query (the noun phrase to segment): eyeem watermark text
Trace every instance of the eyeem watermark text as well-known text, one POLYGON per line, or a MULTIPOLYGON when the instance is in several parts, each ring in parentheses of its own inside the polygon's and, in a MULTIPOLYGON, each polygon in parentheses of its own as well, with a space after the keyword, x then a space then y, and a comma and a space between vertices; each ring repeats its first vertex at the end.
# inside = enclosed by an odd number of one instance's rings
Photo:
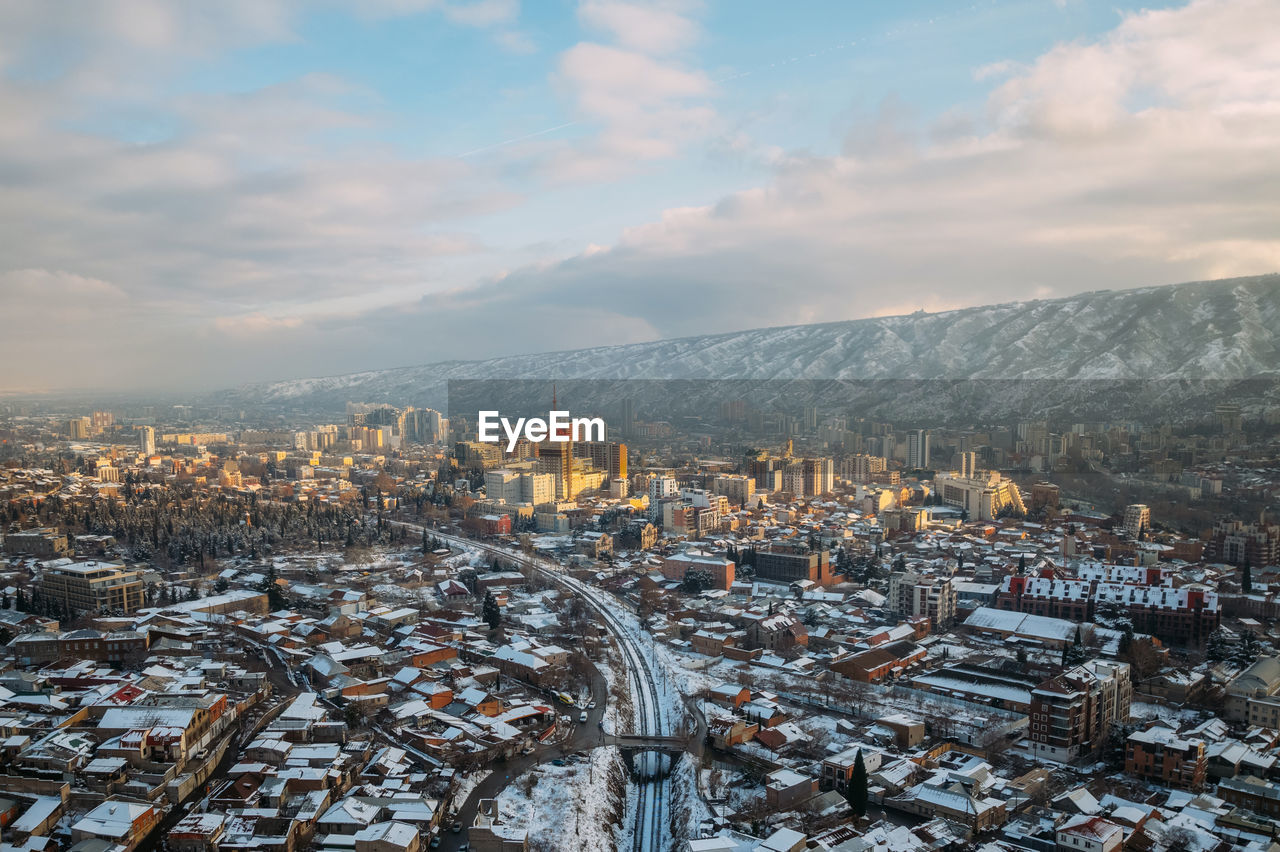
POLYGON ((604 441, 606 432, 605 421, 601 418, 571 418, 569 412, 564 410, 549 411, 547 419, 537 418, 517 418, 514 423, 495 410, 483 410, 478 412, 478 437, 481 442, 500 443, 501 437, 498 431, 500 427, 507 440, 507 452, 513 452, 521 436, 532 442, 604 441))

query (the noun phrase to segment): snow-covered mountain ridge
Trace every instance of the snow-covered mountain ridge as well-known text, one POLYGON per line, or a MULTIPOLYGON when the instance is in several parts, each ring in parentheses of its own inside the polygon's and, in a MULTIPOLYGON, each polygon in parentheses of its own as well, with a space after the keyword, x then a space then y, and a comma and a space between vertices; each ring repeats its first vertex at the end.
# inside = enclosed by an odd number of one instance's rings
POLYGON ((1280 275, 1272 275, 1117 291, 1096 291, 1058 299, 1026 301, 948 311, 762 329, 607 347, 432 364, 327 377, 256 384, 217 394, 219 401, 241 405, 272 404, 314 409, 339 409, 347 400, 442 407, 447 381, 461 379, 625 380, 630 379, 799 380, 996 380, 1222 382, 1280 375, 1280 275))

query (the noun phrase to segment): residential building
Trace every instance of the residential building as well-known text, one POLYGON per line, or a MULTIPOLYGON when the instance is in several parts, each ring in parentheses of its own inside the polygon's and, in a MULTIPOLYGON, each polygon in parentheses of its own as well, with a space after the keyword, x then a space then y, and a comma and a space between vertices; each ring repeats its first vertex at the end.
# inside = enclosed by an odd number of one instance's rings
POLYGON ((1057 828, 1055 834, 1057 850, 1076 850, 1076 852, 1118 852, 1124 845, 1125 833, 1122 826, 1097 816, 1089 815, 1080 815, 1071 818, 1057 828))
POLYGON ((1262 522, 1247 524, 1237 520, 1223 520, 1215 524, 1205 547, 1204 556, 1206 560, 1241 565, 1247 562, 1252 566, 1274 565, 1280 562, 1280 525, 1262 522))
POLYGON ((806 646, 808 642, 807 628, 795 617, 785 614, 775 614, 753 622, 747 626, 747 641, 749 647, 763 649, 769 651, 786 651, 799 646, 806 646))
POLYGON ((1148 506, 1144 504, 1131 504, 1125 507, 1123 522, 1123 528, 1129 534, 1131 538, 1138 539, 1150 530, 1150 511, 1148 506))
POLYGON ((927 617, 935 630, 949 627, 955 620, 957 600, 957 593, 951 578, 932 575, 921 575, 911 572, 896 572, 890 576, 887 606, 900 618, 927 617))
POLYGON ((756 483, 754 479, 744 475, 723 474, 715 476, 712 482, 712 489, 715 494, 725 496, 731 505, 740 507, 750 502, 755 495, 756 483))
POLYGON ((626 478, 628 474, 628 449, 625 443, 606 441, 579 442, 575 447, 575 452, 579 457, 588 458, 596 470, 607 472, 609 478, 626 478))
POLYGON ((921 429, 908 432, 908 443, 907 468, 911 470, 928 468, 930 464, 930 436, 928 430, 921 429))
POLYGON ((51 559, 67 554, 70 550, 67 535, 49 527, 32 529, 13 531, 4 535, 4 552, 8 554, 32 556, 41 559, 51 559))
POLYGON ((129 852, 141 844, 162 819, 163 813, 151 804, 117 799, 109 799, 92 809, 71 826, 72 840, 77 843, 92 839, 108 841, 124 852, 129 852))
POLYGON ((1200 646, 1217 627, 1220 621, 1220 604, 1217 592, 1194 587, 1176 587, 1166 584, 1157 570, 1131 569, 1141 573, 1143 579, 1135 583, 1136 575, 1116 582, 1103 579, 1114 574, 1091 574, 1087 571, 1077 578, 1005 576, 995 602, 995 608, 1079 622, 1092 622, 1100 605, 1117 606, 1126 610, 1136 631, 1148 633, 1172 644, 1200 646))
POLYGON ((757 579, 786 583, 807 580, 823 586, 834 581, 829 550, 812 550, 806 543, 795 543, 776 543, 756 552, 753 566, 757 579))
POLYGON ((818 780, 807 775, 788 768, 783 767, 767 774, 764 779, 766 794, 766 803, 773 808, 783 808, 792 807, 808 799, 818 792, 818 780))
POLYGON ((910 642, 902 641, 889 643, 845 657, 831 664, 831 669, 842 676, 862 683, 878 683, 895 679, 913 665, 924 660, 926 654, 925 649, 910 642))
POLYGON ((661 570, 664 577, 671 580, 682 581, 689 570, 704 570, 711 576, 711 589, 728 590, 735 580, 735 564, 726 558, 697 551, 682 551, 663 559, 661 570))
POLYGON ((1032 752, 1037 757, 1061 763, 1069 763, 1093 753, 1104 745, 1113 722, 1123 722, 1129 718, 1132 696, 1129 664, 1094 660, 1045 681, 1033 690, 1028 734, 1032 752))
POLYGON ((147 425, 139 427, 138 433, 139 443, 139 448, 142 454, 146 456, 154 455, 156 448, 156 435, 154 427, 147 425))
POLYGON ((1271 821, 1280 821, 1280 783, 1250 775, 1220 780, 1217 789, 1217 795, 1227 802, 1252 812, 1271 821))
POLYGON ((528 852, 528 831, 503 823, 496 799, 482 799, 479 804, 473 824, 467 829, 467 838, 472 852, 528 852))
POLYGON ((1156 784, 1196 791, 1203 787, 1207 768, 1207 755, 1204 741, 1196 738, 1181 738, 1176 731, 1157 723, 1145 730, 1135 732, 1127 739, 1125 757, 1125 772, 1156 784))
POLYGON ((81 613, 93 611, 118 611, 128 614, 144 605, 144 587, 141 571, 126 569, 122 564, 90 561, 58 566, 46 569, 40 580, 41 591, 48 598, 59 601, 70 613, 81 613))

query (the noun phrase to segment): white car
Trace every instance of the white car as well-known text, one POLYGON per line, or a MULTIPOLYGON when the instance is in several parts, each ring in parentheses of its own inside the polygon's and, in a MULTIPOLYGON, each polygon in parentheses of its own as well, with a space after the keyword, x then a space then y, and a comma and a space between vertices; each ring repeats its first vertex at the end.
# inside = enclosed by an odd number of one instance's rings
POLYGON ((588 715, 586 711, 582 711, 579 715, 578 719, 579 723, 586 723, 588 719, 588 715))
POLYGON ((593 699, 588 705, 588 710, 592 710, 596 709, 596 703, 593 699))

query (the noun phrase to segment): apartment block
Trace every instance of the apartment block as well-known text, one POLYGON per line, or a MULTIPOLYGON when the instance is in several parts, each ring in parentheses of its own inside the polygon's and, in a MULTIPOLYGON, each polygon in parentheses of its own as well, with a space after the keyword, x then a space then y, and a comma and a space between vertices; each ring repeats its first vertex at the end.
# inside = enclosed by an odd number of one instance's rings
POLYGON ((131 612, 143 606, 144 588, 141 571, 127 569, 121 564, 90 561, 54 567, 46 570, 40 581, 41 590, 46 597, 59 601, 69 612, 110 611, 131 612))

